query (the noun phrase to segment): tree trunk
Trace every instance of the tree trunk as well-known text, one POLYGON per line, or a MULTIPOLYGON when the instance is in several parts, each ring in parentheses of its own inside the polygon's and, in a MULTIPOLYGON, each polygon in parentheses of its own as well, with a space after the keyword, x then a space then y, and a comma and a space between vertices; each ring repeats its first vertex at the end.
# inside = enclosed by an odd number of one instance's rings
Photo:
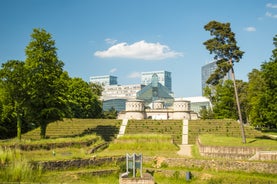
POLYGON ((240 123, 240 127, 241 131, 242 141, 245 145, 246 142, 246 138, 245 135, 244 126, 242 118, 240 105, 239 100, 237 89, 236 83, 235 80, 235 76, 233 66, 233 64, 231 60, 229 61, 231 65, 231 76, 233 81, 234 87, 235 95, 237 106, 239 118, 240 123))
POLYGON ((21 139, 21 131, 22 127, 21 129, 22 125, 21 118, 20 119, 20 114, 17 110, 16 114, 17 118, 17 137, 20 141, 21 139))
POLYGON ((21 134, 22 124, 20 115, 19 106, 18 102, 16 100, 15 102, 15 109, 17 124, 17 137, 20 141, 21 139, 21 134))
POLYGON ((42 122, 40 127, 41 129, 40 135, 41 139, 45 139, 46 137, 46 131, 47 123, 46 122, 42 122))

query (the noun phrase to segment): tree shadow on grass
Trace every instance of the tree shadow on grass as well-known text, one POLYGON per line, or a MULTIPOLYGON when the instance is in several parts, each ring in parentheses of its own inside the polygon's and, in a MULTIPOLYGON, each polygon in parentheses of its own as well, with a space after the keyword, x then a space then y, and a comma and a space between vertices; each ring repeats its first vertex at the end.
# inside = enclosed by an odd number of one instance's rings
POLYGON ((112 141, 119 132, 119 127, 114 126, 110 125, 98 125, 97 127, 93 128, 89 128, 85 130, 84 131, 82 134, 83 135, 91 134, 95 133, 97 135, 103 137, 101 138, 108 142, 112 141))
POLYGON ((261 139, 274 140, 273 138, 267 135, 263 135, 261 136, 257 136, 254 138, 261 139))

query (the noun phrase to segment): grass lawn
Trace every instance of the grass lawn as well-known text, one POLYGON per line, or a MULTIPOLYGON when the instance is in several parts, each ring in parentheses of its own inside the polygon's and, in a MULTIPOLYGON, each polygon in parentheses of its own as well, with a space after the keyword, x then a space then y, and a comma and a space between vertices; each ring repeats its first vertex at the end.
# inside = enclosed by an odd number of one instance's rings
POLYGON ((233 137, 219 136, 211 134, 203 134, 199 136, 200 139, 202 144, 208 146, 221 146, 240 147, 257 147, 261 148, 266 151, 268 151, 277 150, 277 140, 268 139, 258 138, 248 138, 246 139, 247 143, 245 144, 242 143, 242 139, 241 138, 233 137))
MULTIPOLYGON (((268 174, 245 173, 239 172, 227 172, 204 170, 190 170, 192 177, 190 181, 186 181, 186 172, 189 170, 186 168, 164 168, 166 169, 161 169, 153 174, 154 179, 155 183, 160 184, 178 184, 182 183, 201 184, 228 184, 233 183, 238 184, 253 183, 257 184, 264 183, 268 183, 272 184, 277 183, 277 176, 268 174)), ((88 173, 86 174, 79 174, 73 171, 72 172, 68 171, 67 172, 61 171, 50 171, 43 174, 40 181, 46 183, 76 183, 85 184, 89 183, 98 184, 119 184, 119 174, 116 173, 114 174, 103 176, 95 176, 88 173)))
POLYGON ((115 140, 111 143, 107 149, 100 153, 98 154, 101 156, 105 156, 124 155, 127 153, 141 153, 146 156, 154 156, 158 155, 161 156, 174 157, 178 157, 177 152, 179 149, 179 147, 172 143, 172 138, 170 135, 152 134, 136 134, 134 135, 125 135, 115 140))
POLYGON ((1 143, 0 142, 0 146, 24 145, 29 148, 35 145, 40 145, 35 149, 26 151, 20 150, 21 155, 29 160, 36 161, 45 161, 60 160, 64 160, 84 158, 89 158, 93 155, 89 153, 89 150, 105 142, 99 136, 95 135, 87 135, 80 137, 50 139, 36 140, 25 140, 19 141, 15 139, 1 143), (48 144, 53 144, 52 148, 45 146, 48 144), (92 145, 82 144, 84 142, 89 144, 91 140, 92 145))
POLYGON ((61 148, 50 150, 43 150, 25 151, 21 151, 22 155, 23 155, 30 160, 35 161, 46 161, 63 160, 78 159, 83 158, 81 159, 90 158, 92 155, 88 153, 89 148, 73 148, 67 147, 69 148, 61 148), (54 155, 53 153, 54 151, 54 155))

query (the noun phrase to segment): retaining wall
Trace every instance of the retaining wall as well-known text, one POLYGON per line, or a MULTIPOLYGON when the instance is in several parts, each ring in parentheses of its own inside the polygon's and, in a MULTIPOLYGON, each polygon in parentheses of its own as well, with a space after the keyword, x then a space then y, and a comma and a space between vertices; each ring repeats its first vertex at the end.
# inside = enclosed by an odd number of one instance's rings
MULTIPOLYGON (((262 173, 277 174, 277 162, 272 162, 244 161, 222 160, 208 160, 200 159, 202 160, 197 159, 183 158, 164 158, 163 162, 169 166, 170 167, 176 166, 190 168, 192 169, 197 168, 213 170, 218 171, 239 171, 251 173, 254 172, 258 173, 262 173)), ((144 162, 152 162, 156 159, 153 157, 144 157, 144 162)))
POLYGON ((96 166, 100 166, 104 164, 112 164, 125 161, 127 157, 123 156, 119 156, 121 157, 105 157, 99 158, 81 159, 69 160, 55 161, 51 161, 39 162, 35 164, 40 164, 44 170, 64 170, 72 168, 77 168, 89 166, 91 165, 96 166))
POLYGON ((260 151, 260 148, 246 147, 236 147, 210 146, 206 146, 202 145, 200 139, 198 138, 196 143, 198 147, 200 155, 202 156, 206 156, 214 158, 220 158, 233 159, 237 159, 241 160, 244 159, 248 159, 255 155, 257 151, 260 151))

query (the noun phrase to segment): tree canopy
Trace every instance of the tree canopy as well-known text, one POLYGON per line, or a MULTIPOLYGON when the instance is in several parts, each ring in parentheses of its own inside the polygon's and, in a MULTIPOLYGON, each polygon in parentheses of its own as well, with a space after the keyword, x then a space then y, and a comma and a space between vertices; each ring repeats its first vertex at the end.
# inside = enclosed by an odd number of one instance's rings
POLYGON ((223 78, 230 70, 231 69, 234 62, 239 62, 242 57, 244 53, 243 51, 240 51, 240 49, 237 45, 236 38, 235 40, 235 35, 231 30, 230 23, 222 23, 215 21, 211 21, 203 27, 206 31, 210 31, 210 35, 214 37, 213 38, 208 40, 203 43, 206 47, 207 50, 210 51, 210 54, 214 54, 214 58, 217 62, 217 68, 213 74, 211 75, 207 81, 208 84, 212 84, 214 85, 219 83, 219 80, 223 78))
POLYGON ((249 101, 249 114, 250 124, 261 127, 277 127, 277 105, 276 107, 277 101, 277 34, 273 39, 273 43, 275 47, 272 52, 272 55, 269 62, 264 62, 261 66, 261 70, 254 69, 248 76, 249 80, 249 84, 248 89, 249 93, 248 97, 249 101))

